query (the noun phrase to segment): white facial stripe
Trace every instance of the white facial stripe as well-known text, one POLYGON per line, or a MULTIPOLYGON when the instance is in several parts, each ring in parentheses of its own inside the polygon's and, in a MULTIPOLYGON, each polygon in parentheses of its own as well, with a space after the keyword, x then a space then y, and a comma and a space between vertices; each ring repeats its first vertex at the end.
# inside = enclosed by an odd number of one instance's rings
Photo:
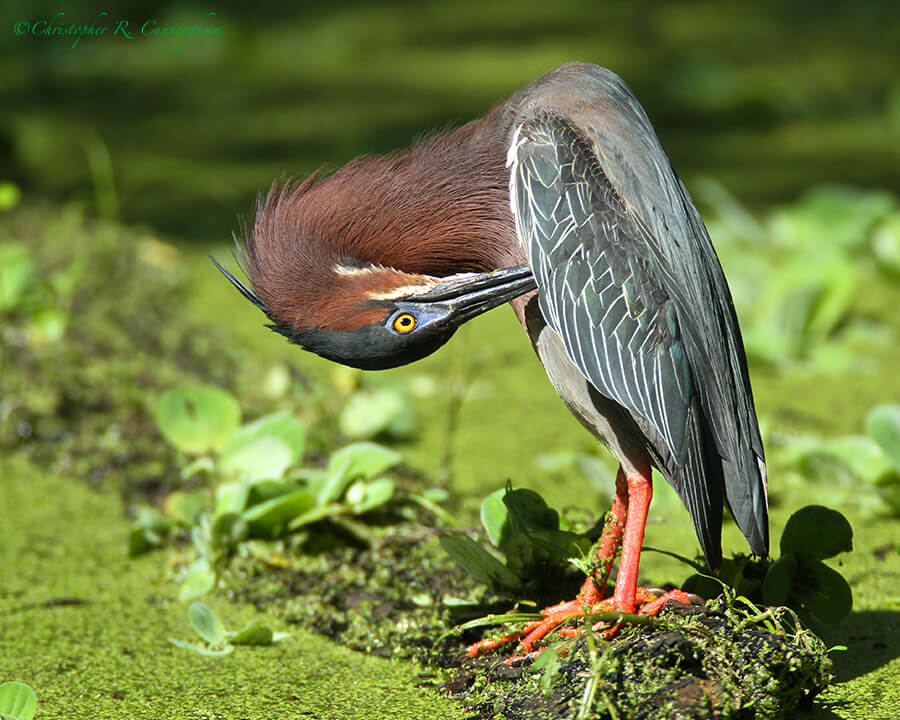
POLYGON ((396 300, 415 295, 425 293, 433 289, 438 283, 435 281, 428 281, 423 283, 414 285, 408 285, 392 289, 388 291, 380 293, 369 293, 368 298, 375 300, 396 300))
POLYGON ((336 274, 344 276, 353 276, 370 273, 374 271, 382 271, 386 269, 380 266, 370 265, 365 267, 349 266, 338 264, 336 264, 333 269, 336 274))
POLYGON ((370 274, 381 274, 387 277, 394 275, 401 275, 415 280, 416 282, 408 284, 382 292, 373 292, 367 294, 369 298, 375 300, 397 300, 414 294, 425 293, 432 290, 439 284, 449 279, 426 275, 410 275, 399 270, 392 268, 374 264, 361 267, 336 264, 333 269, 336 274, 347 277, 352 277, 370 274))

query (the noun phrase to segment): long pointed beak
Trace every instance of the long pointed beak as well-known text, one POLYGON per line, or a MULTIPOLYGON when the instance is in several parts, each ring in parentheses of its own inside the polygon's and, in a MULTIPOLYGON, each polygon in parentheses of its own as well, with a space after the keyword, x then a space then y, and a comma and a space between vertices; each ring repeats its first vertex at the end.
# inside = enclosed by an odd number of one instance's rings
POLYGON ((536 282, 528 265, 521 265, 485 273, 453 275, 424 293, 404 298, 412 302, 441 304, 448 307, 455 324, 461 324, 485 312, 537 288, 536 282))

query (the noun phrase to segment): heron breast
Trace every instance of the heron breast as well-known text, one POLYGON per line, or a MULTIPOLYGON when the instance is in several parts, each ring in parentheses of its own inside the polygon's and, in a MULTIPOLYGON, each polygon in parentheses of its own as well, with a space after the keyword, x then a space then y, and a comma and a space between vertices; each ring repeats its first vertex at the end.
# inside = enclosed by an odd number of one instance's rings
POLYGON ((646 439, 622 406, 598 392, 569 357, 559 334, 544 322, 535 294, 516 310, 551 383, 570 411, 587 430, 611 449, 627 473, 636 473, 651 462, 646 439))

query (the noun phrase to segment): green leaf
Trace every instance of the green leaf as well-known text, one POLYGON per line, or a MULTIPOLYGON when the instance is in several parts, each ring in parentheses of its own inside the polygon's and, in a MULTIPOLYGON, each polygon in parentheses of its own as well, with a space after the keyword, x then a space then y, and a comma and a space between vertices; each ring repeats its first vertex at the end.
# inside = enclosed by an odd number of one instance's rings
POLYGON ((214 588, 217 580, 216 575, 206 558, 199 558, 191 564, 187 572, 186 576, 179 593, 179 599, 183 601, 197 598, 206 594, 214 588))
POLYGON ((801 578, 795 581, 792 594, 804 609, 826 624, 836 624, 843 620, 852 611, 852 591, 845 579, 836 571, 818 560, 806 560, 800 568, 801 578))
POLYGON ((188 616, 192 626, 197 633, 208 643, 213 646, 220 646, 226 641, 226 633, 224 625, 218 617, 209 607, 199 601, 191 604, 188 611, 188 616))
POLYGON ((490 494, 482 501, 480 515, 482 524, 485 529, 492 544, 499 548, 503 540, 513 534, 512 521, 507 507, 502 500, 507 491, 505 487, 490 494))
POLYGON ((346 501, 351 507, 354 513, 361 514, 371 510, 390 501, 395 491, 395 485, 392 479, 383 477, 368 482, 360 481, 348 488, 346 495, 346 501))
POLYGON ((306 489, 299 489, 289 493, 276 497, 249 508, 243 512, 242 516, 249 526, 251 537, 274 538, 281 534, 288 522, 307 512, 315 506, 315 499, 306 489))
POLYGON ((399 453, 377 444, 368 442, 362 442, 349 445, 335 452, 328 461, 327 476, 317 498, 317 504, 325 504, 338 500, 351 481, 358 479, 369 480, 398 464, 402 459, 399 453))
POLYGON ((215 518, 210 533, 211 548, 215 551, 224 550, 229 553, 241 542, 246 539, 249 533, 249 527, 244 518, 239 513, 226 513, 215 518))
POLYGON ((258 621, 254 621, 230 637, 229 642, 233 645, 271 645, 274 639, 274 634, 271 628, 264 624, 258 621))
POLYGON ((137 516, 129 534, 128 556, 132 558, 139 556, 162 545, 164 538, 171 530, 172 523, 154 508, 147 506, 142 506, 137 509, 137 516))
POLYGON ((283 481, 266 480, 253 483, 250 487, 246 507, 249 508, 262 503, 293 492, 302 489, 306 489, 309 493, 309 488, 292 481, 283 481))
POLYGON ((839 553, 852 550, 852 529, 849 523, 841 513, 822 506, 812 505, 800 509, 789 518, 780 542, 781 555, 794 554, 801 558, 810 558, 821 559, 831 557, 839 553))
POLYGON ((890 460, 876 441, 870 437, 850 435, 838 438, 826 442, 823 448, 824 452, 837 458, 847 466, 856 477, 850 481, 852 485, 857 486, 856 478, 869 483, 876 483, 878 479, 890 471, 892 466, 890 460))
POLYGON ((506 567, 518 578, 526 578, 534 573, 535 569, 540 562, 546 558, 546 554, 531 541, 531 537, 524 533, 515 533, 504 538, 502 550, 506 558, 506 567))
POLYGON ((180 640, 173 638, 167 640, 172 644, 180 648, 192 651, 202 655, 214 657, 227 655, 235 651, 232 645, 226 645, 220 649, 212 649, 198 644, 180 640))
POLYGON ((442 488, 435 488, 424 489, 419 495, 426 500, 433 503, 443 503, 447 501, 450 496, 446 489, 442 488))
POLYGON ((398 421, 409 411, 410 403, 402 391, 392 388, 382 388, 375 390, 367 390, 356 393, 349 398, 342 411, 339 420, 340 431, 350 439, 366 439, 374 437, 388 429, 391 424, 398 421))
POLYGON ((129 533, 128 550, 128 558, 135 558, 157 548, 161 547, 163 543, 163 536, 149 528, 139 526, 132 527, 129 533))
POLYGON ((796 556, 792 554, 785 554, 769 567, 763 582, 762 590, 764 603, 769 606, 782 606, 787 605, 791 591, 792 584, 798 568, 798 562, 796 556))
POLYGON ((149 506, 139 506, 136 511, 135 525, 153 530, 160 533, 167 533, 171 530, 172 524, 170 520, 154 508, 149 506))
POLYGON ((539 577, 550 567, 561 567, 567 564, 570 557, 581 555, 589 551, 591 544, 590 540, 568 531, 550 530, 542 530, 529 533, 516 533, 505 539, 502 549, 506 557, 506 566, 519 578, 539 577))
POLYGON ((18 186, 11 182, 5 181, 0 183, 0 212, 6 212, 17 206, 21 198, 21 192, 18 186))
POLYGON ((173 446, 186 453, 199 454, 222 447, 239 425, 241 413, 239 403, 230 393, 214 387, 201 385, 189 385, 167 391, 160 399, 155 411, 155 420, 162 434, 173 446))
POLYGON ((858 278, 857 270, 844 254, 839 252, 823 252, 817 248, 814 256, 801 255, 780 266, 769 275, 758 312, 767 312, 770 329, 777 333, 782 333, 787 341, 793 345, 789 352, 796 355, 803 349, 804 339, 823 339, 832 332, 848 310, 853 299, 858 278))
POLYGON ((554 648, 550 647, 540 654, 531 667, 531 672, 540 672, 541 676, 539 682, 541 688, 545 694, 549 694, 551 690, 553 683, 561 668, 562 664, 559 655, 554 648))
POLYGON ((250 483, 266 479, 279 479, 293 463, 291 449, 282 439, 275 437, 257 437, 241 443, 234 448, 226 447, 229 451, 226 456, 224 449, 219 466, 225 475, 237 477, 250 483))
POLYGON ((38 282, 37 268, 26 246, 20 243, 0 243, 0 312, 15 309, 25 296, 38 282))
POLYGON ((346 513, 348 508, 345 505, 336 503, 329 503, 324 505, 317 505, 308 511, 293 519, 288 526, 288 530, 295 530, 302 526, 320 521, 330 517, 335 517, 346 513))
POLYGON ((211 458, 207 456, 200 456, 182 468, 181 475, 182 480, 188 480, 194 476, 201 473, 210 474, 215 471, 215 464, 211 458))
MULTIPOLYGON (((247 449, 263 439, 278 439, 287 449, 286 465, 281 471, 267 477, 279 478, 283 470, 299 462, 303 455, 306 442, 306 429, 302 422, 286 411, 281 411, 260 418, 239 428, 229 439, 221 451, 221 463, 224 470, 235 465, 242 469, 246 467, 246 462, 235 458, 247 453, 247 449)), ((260 451, 256 450, 251 455, 260 451)), ((255 477, 261 477, 258 473, 255 477)))
POLYGON ((558 530, 541 530, 528 534, 533 545, 541 550, 549 557, 563 564, 571 557, 586 555, 590 550, 592 543, 589 538, 570 531, 558 530))
POLYGON ((521 588, 521 582, 516 575, 480 545, 468 537, 463 535, 440 534, 439 539, 440 544, 453 560, 469 573, 477 581, 493 587, 499 587, 513 590, 521 588))
POLYGON ((872 250, 878 264, 885 269, 896 274, 900 275, 900 212, 893 212, 875 231, 872 238, 872 250))
POLYGON ((559 526, 558 513, 547 506, 542 497, 534 491, 526 489, 512 489, 506 488, 493 492, 481 504, 481 519, 491 541, 497 547, 503 548, 508 539, 517 534, 535 532, 543 530, 557 530, 559 526))
POLYGON ((216 488, 216 505, 214 513, 217 517, 222 515, 241 512, 246 508, 250 492, 251 486, 250 482, 238 481, 223 483, 216 488))
POLYGON ((37 310, 33 313, 27 327, 27 331, 31 345, 46 345, 58 342, 63 338, 70 319, 69 313, 59 308, 45 307, 37 310))
POLYGON ((168 496, 165 503, 165 510, 167 515, 183 526, 190 527, 196 524, 206 504, 206 499, 202 493, 194 492, 175 491, 168 496))
POLYGON ((508 492, 503 496, 503 500, 516 524, 522 532, 529 533, 543 531, 556 531, 559 527, 559 517, 556 511, 548 507, 541 495, 530 489, 515 489, 508 492))
POLYGON ((36 712, 37 702, 34 692, 28 685, 17 682, 7 682, 0 685, 0 715, 11 720, 32 720, 36 712))
POLYGON ((772 229, 777 240, 794 247, 856 249, 864 245, 872 228, 879 219, 888 215, 896 204, 896 200, 890 192, 863 190, 843 186, 823 185, 809 189, 801 201, 781 210, 774 216, 772 229))
POLYGON ((896 470, 900 473, 900 405, 881 405, 868 412, 865 422, 867 432, 879 445, 891 462, 896 470))

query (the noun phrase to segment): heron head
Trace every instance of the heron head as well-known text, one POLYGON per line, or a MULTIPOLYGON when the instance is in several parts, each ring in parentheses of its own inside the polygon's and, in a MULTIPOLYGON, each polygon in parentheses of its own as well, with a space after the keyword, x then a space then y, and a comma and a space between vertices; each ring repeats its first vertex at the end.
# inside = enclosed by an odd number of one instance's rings
POLYGON ((272 321, 270 327, 303 348, 342 364, 368 370, 386 369, 419 360, 441 347, 463 323, 536 287, 527 266, 482 272, 472 271, 491 262, 478 256, 478 246, 468 251, 458 235, 440 233, 433 223, 447 221, 431 212, 432 226, 400 221, 373 207, 345 207, 349 200, 345 185, 333 181, 339 174, 317 184, 314 177, 300 184, 275 187, 258 205, 254 222, 238 240, 239 261, 249 282, 245 285, 235 275, 212 260, 234 286, 272 321))

